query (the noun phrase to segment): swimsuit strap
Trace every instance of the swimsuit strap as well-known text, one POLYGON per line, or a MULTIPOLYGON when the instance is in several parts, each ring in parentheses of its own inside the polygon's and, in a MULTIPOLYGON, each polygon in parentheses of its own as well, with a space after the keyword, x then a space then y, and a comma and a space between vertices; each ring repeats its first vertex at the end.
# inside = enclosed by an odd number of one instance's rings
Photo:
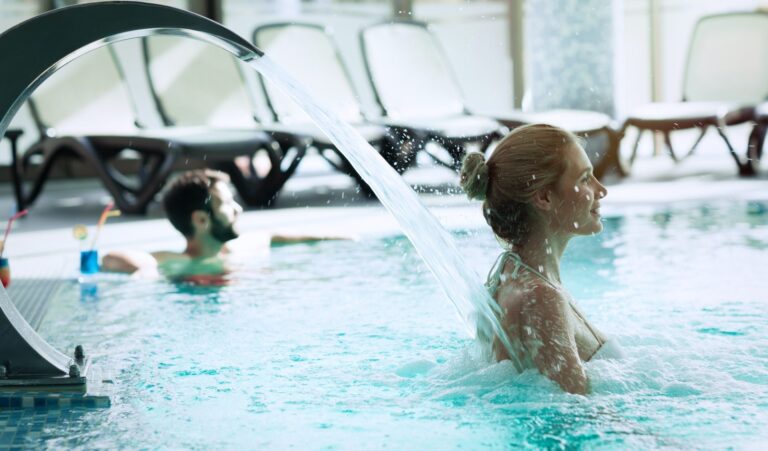
MULTIPOLYGON (((506 264, 509 254, 508 252, 502 252, 491 267, 488 274, 486 283, 485 285, 491 296, 494 297, 496 291, 501 282, 501 274, 506 264)), ((511 277, 516 277, 518 269, 517 265, 511 277)))
POLYGON ((605 342, 603 341, 590 324, 573 304, 569 302, 570 305, 575 314, 579 317, 589 330, 592 334, 596 340, 598 344, 598 346, 591 356, 586 360, 589 361, 594 354, 600 349, 605 342))
POLYGON ((517 271, 521 266, 526 269, 530 272, 537 276, 553 288, 559 292, 561 288, 556 285, 545 276, 544 274, 523 262, 519 254, 511 251, 507 251, 504 253, 510 256, 516 263, 516 268, 513 276, 517 275, 517 271))
MULTIPOLYGON (((523 267, 559 292, 561 288, 557 286, 539 271, 523 262, 519 254, 512 251, 505 251, 499 256, 489 272, 487 286, 492 297, 500 283, 501 273, 509 257, 514 260, 516 265, 511 277, 516 277, 520 267, 523 267)), ((592 334, 598 343, 598 347, 596 351, 600 349, 604 342, 588 322, 569 299, 569 304, 574 312, 581 320, 592 334)))
POLYGON ((489 271, 486 284, 485 285, 492 297, 493 297, 501 282, 501 275, 508 260, 511 259, 515 262, 515 267, 510 277, 512 278, 516 278, 521 267, 526 269, 543 280, 553 288, 559 290, 560 288, 555 285, 550 281, 541 273, 523 262, 519 254, 511 251, 505 251, 499 255, 499 256, 489 271))

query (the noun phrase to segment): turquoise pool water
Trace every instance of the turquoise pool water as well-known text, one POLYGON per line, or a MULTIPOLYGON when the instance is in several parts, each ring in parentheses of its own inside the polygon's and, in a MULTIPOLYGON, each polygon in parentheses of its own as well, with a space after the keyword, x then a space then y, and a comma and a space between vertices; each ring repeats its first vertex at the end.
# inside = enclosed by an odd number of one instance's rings
MULTIPOLYGON (((757 202, 629 211, 607 218, 603 235, 572 240, 564 261, 564 281, 590 320, 624 345, 625 360, 587 363, 593 393, 587 397, 568 395, 533 371, 517 375, 509 362, 490 364, 479 361, 458 317, 408 242, 400 237, 273 248, 271 254, 248 258, 233 285, 219 290, 121 279, 101 280, 97 300, 81 300, 79 287, 73 283, 48 315, 40 333, 61 350, 82 343, 96 365, 109 369, 115 384, 110 409, 67 411, 59 420, 46 423, 42 433, 47 446, 159 448, 253 448, 348 449, 561 448, 583 446, 591 448, 711 448, 756 446, 768 440, 768 206, 757 202)), ((454 231, 468 265, 484 275, 498 253, 498 246, 485 229, 454 231)), ((38 415, 53 415, 44 411, 24 415, 19 421, 20 431, 38 415)))

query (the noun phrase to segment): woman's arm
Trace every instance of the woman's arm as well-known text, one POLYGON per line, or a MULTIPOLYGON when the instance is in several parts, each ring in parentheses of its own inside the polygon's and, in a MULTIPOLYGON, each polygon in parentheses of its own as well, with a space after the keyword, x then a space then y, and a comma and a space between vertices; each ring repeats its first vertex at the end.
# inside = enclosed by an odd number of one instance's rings
POLYGON ((523 339, 526 348, 533 353, 533 360, 540 372, 559 384, 564 391, 576 394, 586 394, 588 389, 588 383, 585 371, 578 354, 573 330, 568 320, 567 309, 569 305, 567 299, 559 292, 553 288, 546 286, 540 286, 535 288, 525 303, 522 312, 523 339))

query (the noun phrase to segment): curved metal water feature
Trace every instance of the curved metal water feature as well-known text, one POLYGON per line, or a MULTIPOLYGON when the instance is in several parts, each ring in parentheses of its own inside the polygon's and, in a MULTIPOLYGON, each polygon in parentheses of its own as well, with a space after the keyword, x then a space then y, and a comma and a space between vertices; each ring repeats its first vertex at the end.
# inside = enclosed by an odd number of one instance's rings
MULTIPOLYGON (((333 115, 314 103, 300 86, 265 57, 262 52, 232 32, 214 22, 183 10, 137 2, 106 2, 62 8, 27 21, 0 35, 0 67, 5 68, 0 80, 0 133, 4 133, 12 117, 34 89, 60 67, 85 52, 112 42, 154 34, 175 34, 206 41, 225 49, 276 81, 280 81, 343 152, 346 144, 350 155, 345 155, 366 180, 385 206, 393 213, 405 232, 437 278, 467 326, 481 334, 487 340, 494 336, 499 337, 513 359, 517 356, 496 317, 499 308, 490 298, 476 275, 466 269, 451 237, 420 202, 415 194, 373 150, 367 151, 368 143, 333 115)), ((30 328, 9 300, 4 290, 0 289, 0 365, 5 363, 6 376, 65 377, 69 372, 76 376, 83 359, 75 362, 75 369, 68 367, 73 361, 52 348, 30 328)))
MULTIPOLYGON (((30 19, 0 34, 0 137, 4 134, 13 117, 35 88, 66 63, 89 51, 112 42, 155 34, 172 34, 186 36, 212 43, 247 61, 261 56, 262 52, 233 32, 215 22, 201 16, 174 8, 138 2, 106 2, 61 8, 30 19)), ((34 331, 19 313, 0 285, 0 385, 83 385, 85 381, 88 363, 79 346, 72 357, 68 357, 52 347, 34 331)))

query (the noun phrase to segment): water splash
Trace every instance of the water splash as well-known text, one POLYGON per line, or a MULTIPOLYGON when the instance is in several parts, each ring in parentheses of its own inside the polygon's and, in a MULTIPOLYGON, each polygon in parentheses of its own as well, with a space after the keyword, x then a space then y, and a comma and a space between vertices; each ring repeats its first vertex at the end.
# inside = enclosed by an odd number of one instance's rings
MULTIPOLYGON (((466 265, 451 236, 419 200, 416 194, 365 139, 352 127, 343 121, 334 113, 320 106, 296 80, 265 55, 248 63, 301 106, 308 115, 342 153, 367 183, 381 202, 395 218, 403 231, 440 283, 442 288, 455 307, 470 335, 484 341, 487 350, 494 336, 498 336, 512 358, 518 355, 497 319, 501 314, 500 309, 487 292, 479 276, 466 265)), ((520 362, 513 361, 519 370, 523 369, 520 362)))

